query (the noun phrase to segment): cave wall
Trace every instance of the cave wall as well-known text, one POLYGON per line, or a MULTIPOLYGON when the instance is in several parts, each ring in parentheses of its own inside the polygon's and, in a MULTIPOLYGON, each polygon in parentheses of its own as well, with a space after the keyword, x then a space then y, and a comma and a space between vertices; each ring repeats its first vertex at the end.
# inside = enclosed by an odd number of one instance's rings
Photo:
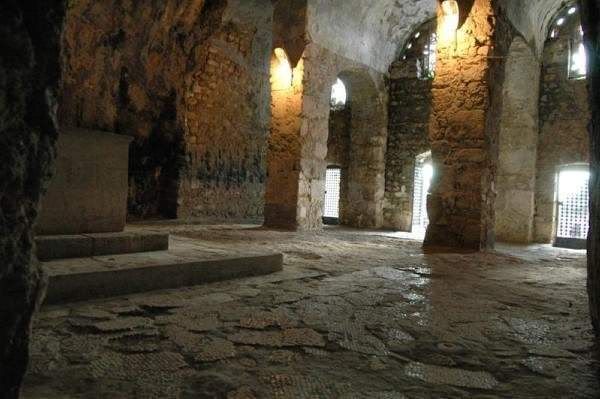
POLYGON ((553 240, 554 234, 556 175, 557 169, 560 165, 589 161, 589 140, 587 132, 587 126, 590 116, 588 109, 587 84, 586 79, 576 80, 568 79, 569 49, 569 36, 564 34, 555 39, 548 39, 543 52, 539 108, 540 124, 538 142, 536 188, 535 186, 535 215, 534 236, 535 242, 548 243, 553 240))
POLYGON ((63 42, 63 76, 60 119, 64 125, 109 131, 134 137, 130 152, 128 212, 130 219, 159 217, 252 218, 261 216, 265 174, 264 156, 268 126, 268 64, 271 41, 272 6, 268 0, 243 1, 239 0, 220 1, 187 0, 151 1, 141 7, 134 2, 117 0, 98 2, 87 0, 70 0, 67 14, 63 42))
POLYGON ((32 315, 41 300, 45 284, 39 264, 33 254, 34 243, 33 230, 39 201, 49 180, 57 136, 56 113, 56 94, 60 77, 59 56, 59 40, 64 12, 64 2, 57 0, 49 0, 41 2, 25 2, 13 0, 6 0, 0 3, 0 98, 0 143, 2 147, 0 175, 0 274, 0 398, 15 399, 19 397, 20 387, 28 362, 28 350, 32 315))

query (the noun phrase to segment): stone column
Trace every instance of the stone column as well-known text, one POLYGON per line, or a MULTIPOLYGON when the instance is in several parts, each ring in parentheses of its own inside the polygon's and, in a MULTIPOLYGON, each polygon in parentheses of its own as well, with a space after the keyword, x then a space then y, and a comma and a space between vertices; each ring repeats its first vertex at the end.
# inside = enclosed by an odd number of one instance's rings
POLYGON ((596 334, 600 337, 600 27, 598 23, 600 16, 600 0, 580 0, 582 15, 582 24, 585 35, 585 42, 588 55, 588 76, 590 96, 590 107, 592 115, 589 131, 590 135, 591 160, 590 203, 590 231, 588 241, 588 291, 592 321, 596 334))
POLYGON ((470 10, 461 9, 463 24, 454 34, 447 31, 441 8, 438 9, 438 63, 432 91, 432 107, 429 128, 435 172, 428 204, 430 222, 425 241, 426 247, 435 245, 474 249, 480 249, 492 244, 489 237, 493 237, 493 200, 490 196, 492 180, 491 158, 486 135, 486 121, 490 100, 488 85, 489 57, 493 41, 495 17, 490 0, 475 0, 470 10))
POLYGON ((530 243, 533 239, 534 206, 538 133, 539 83, 541 66, 529 45, 520 37, 516 37, 510 48, 505 71, 505 82, 503 90, 503 107, 501 117, 499 144, 499 154, 495 227, 497 240, 516 243, 530 243))
POLYGON ((268 148, 267 165, 267 180, 265 198, 265 226, 277 228, 294 229, 298 228, 298 187, 300 180, 300 159, 302 146, 300 136, 300 130, 302 123, 303 79, 303 61, 301 60, 295 68, 284 65, 286 61, 273 56, 271 68, 271 102, 271 129, 268 148), (286 73, 291 73, 288 83, 286 73))

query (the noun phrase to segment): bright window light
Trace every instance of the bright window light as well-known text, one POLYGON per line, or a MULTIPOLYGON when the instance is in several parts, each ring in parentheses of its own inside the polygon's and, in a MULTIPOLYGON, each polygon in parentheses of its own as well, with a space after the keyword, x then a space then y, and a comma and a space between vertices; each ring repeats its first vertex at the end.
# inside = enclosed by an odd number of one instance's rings
POLYGON ((347 99, 347 93, 346 88, 342 80, 338 78, 336 82, 332 87, 331 98, 331 106, 336 109, 342 108, 346 105, 347 99))
POLYGON ((570 48, 569 63, 569 78, 574 79, 581 79, 586 77, 587 69, 587 58, 585 49, 579 29, 576 34, 572 37, 570 48))
POLYGON ((577 10, 577 8, 575 7, 571 7, 570 9, 569 7, 568 14, 570 15, 574 14, 577 10))

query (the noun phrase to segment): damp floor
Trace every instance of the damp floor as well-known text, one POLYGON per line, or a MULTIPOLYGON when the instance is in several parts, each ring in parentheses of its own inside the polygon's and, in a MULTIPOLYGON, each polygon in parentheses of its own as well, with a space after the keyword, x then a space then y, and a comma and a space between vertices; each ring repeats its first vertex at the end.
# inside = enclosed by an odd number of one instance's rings
POLYGON ((285 254, 284 271, 266 276, 83 303, 44 307, 35 319, 29 372, 23 396, 28 399, 113 398, 327 398, 600 398, 596 353, 587 310, 585 253, 542 246, 524 247, 500 246, 494 251, 473 254, 423 253, 419 241, 408 236, 382 232, 332 228, 314 233, 277 232, 253 226, 205 226, 180 224, 131 225, 128 230, 167 231, 176 239, 195 240, 208 251, 221 253, 261 249, 285 254))

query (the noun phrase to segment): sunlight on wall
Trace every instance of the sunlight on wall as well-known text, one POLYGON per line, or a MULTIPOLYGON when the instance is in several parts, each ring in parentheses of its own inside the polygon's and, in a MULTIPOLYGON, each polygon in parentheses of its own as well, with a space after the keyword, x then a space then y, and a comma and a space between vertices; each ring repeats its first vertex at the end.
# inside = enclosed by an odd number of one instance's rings
POLYGON ((456 32, 458 28, 459 18, 459 11, 458 4, 456 0, 444 0, 441 5, 443 17, 440 23, 440 27, 438 30, 439 37, 438 40, 443 43, 447 44, 450 43, 456 39, 456 32))
POLYGON ((276 48, 274 51, 274 55, 271 65, 271 80, 272 90, 276 91, 283 90, 289 90, 293 84, 293 71, 286 53, 284 49, 280 48, 276 48))

